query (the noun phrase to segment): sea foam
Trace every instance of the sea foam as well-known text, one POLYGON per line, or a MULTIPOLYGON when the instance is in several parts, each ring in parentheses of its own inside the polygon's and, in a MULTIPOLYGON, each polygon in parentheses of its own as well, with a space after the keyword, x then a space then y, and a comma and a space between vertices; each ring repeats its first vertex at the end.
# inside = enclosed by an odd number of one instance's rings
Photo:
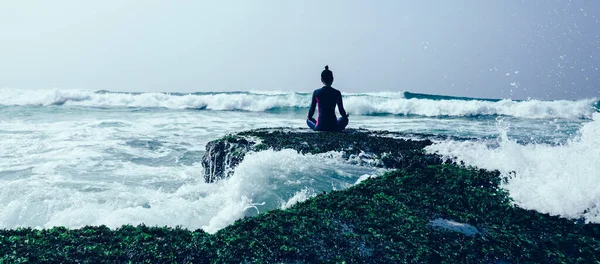
POLYGON ((32 227, 37 228, 49 228, 55 226, 78 228, 87 225, 104 225, 113 228, 126 224, 136 225, 143 223, 150 226, 180 226, 191 229, 201 229, 213 233, 231 224, 237 219, 270 210, 289 207, 323 191, 347 188, 363 175, 379 175, 381 169, 351 165, 333 155, 303 155, 293 150, 267 151, 248 154, 230 178, 213 183, 204 183, 201 174, 202 168, 198 165, 175 167, 160 167, 126 162, 113 171, 111 179, 100 180, 57 171, 56 166, 37 168, 21 177, 11 178, 3 177, 0 181, 3 187, 0 192, 0 228, 32 227))
MULTIPOLYGON (((224 111, 244 111, 259 112, 275 110, 297 110, 306 111, 311 102, 311 93, 269 91, 204 93, 182 94, 158 93, 134 93, 96 92, 80 90, 18 90, 5 88, 0 90, 0 105, 39 106, 49 106, 58 105, 108 108, 113 107, 122 107, 188 109, 224 111)), ((380 92, 378 93, 344 93, 344 103, 347 111, 355 115, 377 115, 381 114, 402 115, 411 115, 436 117, 510 116, 524 118, 553 118, 590 119, 593 113, 597 112, 595 105, 599 101, 595 98, 572 101, 565 100, 551 101, 540 101, 536 100, 520 101, 506 100, 490 101, 470 99, 460 100, 406 99, 403 92, 380 92)))
POLYGON ((501 186, 508 190, 515 203, 521 207, 570 218, 584 218, 588 221, 600 223, 600 155, 600 113, 594 113, 592 121, 586 123, 581 127, 577 136, 563 145, 555 146, 540 144, 532 144, 522 145, 507 137, 508 125, 501 122, 499 128, 500 134, 497 144, 491 144, 480 141, 470 141, 464 142, 450 141, 440 142, 428 147, 426 151, 435 152, 449 158, 456 157, 469 165, 492 170, 499 170, 508 181, 501 186))

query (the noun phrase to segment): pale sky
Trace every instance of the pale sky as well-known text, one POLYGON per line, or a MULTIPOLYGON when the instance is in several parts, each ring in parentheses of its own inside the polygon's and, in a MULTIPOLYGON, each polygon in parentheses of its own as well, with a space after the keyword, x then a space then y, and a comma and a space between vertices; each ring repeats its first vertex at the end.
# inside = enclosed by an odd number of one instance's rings
POLYGON ((29 89, 76 89, 139 92, 186 92, 268 90, 309 92, 320 86, 320 72, 327 63, 335 75, 334 87, 346 92, 408 91, 420 93, 493 98, 575 99, 600 97, 600 1, 592 0, 459 0, 453 1, 355 0, 255 1, 157 1, 153 0, 55 1, 0 0, 0 88, 29 89))

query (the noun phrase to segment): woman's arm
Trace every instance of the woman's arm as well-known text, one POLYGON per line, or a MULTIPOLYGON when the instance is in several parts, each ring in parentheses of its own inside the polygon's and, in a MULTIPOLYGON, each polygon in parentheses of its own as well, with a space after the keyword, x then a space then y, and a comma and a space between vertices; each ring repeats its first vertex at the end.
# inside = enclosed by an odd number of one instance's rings
POLYGON ((348 118, 348 115, 344 108, 343 103, 341 92, 340 91, 337 102, 338 109, 342 117, 348 118))
POLYGON ((310 108, 308 114, 307 119, 312 119, 315 111, 316 106, 316 102, 315 93, 313 92, 310 108))

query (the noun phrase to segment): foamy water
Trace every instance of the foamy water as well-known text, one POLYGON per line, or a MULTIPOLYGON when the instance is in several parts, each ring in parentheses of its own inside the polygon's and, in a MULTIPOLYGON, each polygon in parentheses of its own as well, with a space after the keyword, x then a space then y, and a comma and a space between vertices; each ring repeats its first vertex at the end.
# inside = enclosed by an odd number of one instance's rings
POLYGON ((592 121, 583 125, 576 137, 561 145, 535 144, 519 144, 507 136, 508 124, 501 123, 498 132, 500 136, 497 141, 498 145, 479 141, 458 142, 454 141, 443 142, 427 147, 428 151, 444 155, 448 158, 456 157, 470 165, 493 170, 499 170, 503 176, 511 178, 502 187, 508 190, 515 203, 524 208, 571 218, 584 218, 588 221, 595 222, 600 222, 600 159, 600 114, 595 113, 592 121))
MULTIPOLYGON (((274 109, 306 108, 310 105, 311 93, 283 92, 260 92, 212 93, 190 94, 148 93, 115 93, 105 92, 101 93, 82 90, 20 90, 4 88, 0 90, 0 105, 15 106, 43 106, 56 105, 98 107, 137 107, 150 108, 157 107, 175 109, 200 109, 224 111, 240 110, 244 111, 261 112, 274 109)), ((473 100, 449 100, 405 99, 402 92, 390 93, 344 93, 345 104, 349 113, 357 115, 389 114, 396 115, 413 115, 433 117, 446 116, 454 117, 500 115, 522 118, 578 118, 589 119, 596 110, 595 105, 599 100, 595 98, 573 101, 539 101, 535 100, 523 101, 502 100, 497 102, 473 100)))
POLYGON ((46 173, 40 175, 1 180, 3 187, 0 191, 0 203, 4 208, 0 213, 0 226, 5 229, 26 226, 48 228, 54 226, 81 227, 87 225, 106 225, 113 228, 126 224, 141 224, 163 226, 181 226, 193 229, 201 228, 209 232, 215 232, 242 217, 277 208, 284 204, 290 206, 309 197, 308 192, 348 188, 360 177, 380 174, 381 170, 347 164, 338 159, 324 159, 316 155, 302 155, 292 150, 283 150, 278 152, 268 151, 248 155, 231 178, 212 184, 204 183, 203 178, 197 173, 203 170, 199 165, 176 168, 154 167, 125 164, 123 169, 114 171, 113 179, 99 178, 80 178, 75 175, 65 175, 46 173))
MULTIPOLYGON (((22 116, 10 115, 0 119, 0 132, 5 138, 0 143, 0 199, 0 228, 65 226, 75 228, 87 225, 104 225, 115 227, 125 224, 137 224, 179 226, 213 232, 246 215, 291 205, 311 196, 303 194, 346 188, 365 175, 378 174, 376 169, 348 164, 331 154, 325 157, 299 154, 289 149, 279 152, 267 151, 248 155, 230 179, 211 184, 204 183, 203 169, 200 163, 207 142, 218 138, 227 133, 266 126, 275 126, 288 122, 286 117, 273 116, 267 117, 251 113, 233 113, 185 111, 87 110, 62 106, 52 106, 39 112, 39 108, 18 110, 22 116)), ((299 120, 295 125, 300 126, 304 120, 299 120)))

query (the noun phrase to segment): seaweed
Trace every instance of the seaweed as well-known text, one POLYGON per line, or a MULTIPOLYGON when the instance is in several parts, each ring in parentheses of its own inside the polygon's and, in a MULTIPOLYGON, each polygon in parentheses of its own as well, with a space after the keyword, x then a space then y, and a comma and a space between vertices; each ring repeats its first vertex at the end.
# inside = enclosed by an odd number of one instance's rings
POLYGON ((518 263, 552 263, 581 262, 588 263, 600 261, 600 224, 581 224, 571 220, 520 208, 514 205, 505 190, 499 188, 500 180, 498 173, 450 164, 424 167, 391 171, 379 177, 369 179, 349 189, 320 194, 285 210, 275 210, 242 219, 212 235, 200 230, 192 231, 180 228, 136 226, 126 226, 113 230, 104 226, 69 229, 62 227, 41 230, 28 228, 0 231, 0 262, 12 263, 31 262, 99 262, 122 263, 132 262, 157 263, 223 263, 236 262, 271 263, 275 262, 296 263, 331 262, 363 263, 450 262, 491 263, 501 262, 518 263), (478 232, 472 235, 434 226, 430 223, 436 219, 449 219, 474 226, 478 232))
POLYGON ((205 181, 209 183, 231 176, 235 168, 243 159, 248 152, 253 151, 292 149, 304 154, 315 154, 333 151, 343 151, 343 158, 348 159, 355 157, 369 157, 376 162, 370 164, 375 166, 389 168, 421 167, 433 164, 439 164, 443 163, 442 159, 436 155, 424 153, 423 148, 433 143, 428 139, 436 136, 394 133, 385 131, 351 130, 340 132, 309 132, 305 129, 289 129, 275 128, 273 129, 261 129, 245 131, 232 135, 227 135, 222 138, 208 143, 206 148, 207 150, 202 160, 205 171, 205 181), (415 137, 415 139, 401 139, 389 136, 408 136, 415 137))

